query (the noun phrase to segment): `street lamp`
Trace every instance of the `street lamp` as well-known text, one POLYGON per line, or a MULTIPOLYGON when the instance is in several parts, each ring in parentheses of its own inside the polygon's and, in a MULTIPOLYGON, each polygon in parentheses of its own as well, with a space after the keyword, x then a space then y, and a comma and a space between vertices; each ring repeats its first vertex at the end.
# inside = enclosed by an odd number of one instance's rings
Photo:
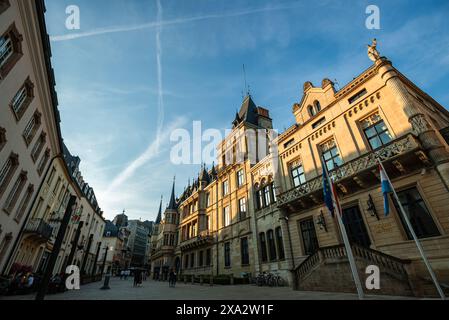
MULTIPOLYGON (((110 274, 107 274, 105 277, 104 283, 102 288, 100 289, 103 290, 108 290, 110 289, 109 284, 110 278, 110 274)), ((105 246, 105 250, 103 262, 102 267, 102 276, 104 273, 104 271, 106 260, 109 247, 107 246, 105 246)))

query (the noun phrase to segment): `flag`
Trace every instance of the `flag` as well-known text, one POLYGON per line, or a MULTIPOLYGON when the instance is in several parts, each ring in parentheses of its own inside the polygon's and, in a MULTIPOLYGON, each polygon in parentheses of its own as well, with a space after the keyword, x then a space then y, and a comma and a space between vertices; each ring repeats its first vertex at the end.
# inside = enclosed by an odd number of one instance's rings
POLYGON ((332 216, 333 216, 334 212, 334 211, 333 190, 332 192, 333 185, 330 180, 327 171, 324 167, 324 163, 323 165, 323 191, 324 201, 326 205, 332 216))
POLYGON ((381 165, 379 165, 380 176, 381 182, 381 189, 383 194, 384 204, 384 210, 385 216, 389 216, 389 203, 388 194, 392 192, 392 188, 387 175, 381 165))

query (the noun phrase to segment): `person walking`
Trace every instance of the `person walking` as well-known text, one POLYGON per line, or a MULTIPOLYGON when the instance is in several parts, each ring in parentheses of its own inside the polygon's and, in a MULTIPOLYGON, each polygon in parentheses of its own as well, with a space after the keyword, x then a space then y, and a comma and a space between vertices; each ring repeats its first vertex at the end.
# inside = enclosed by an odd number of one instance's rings
POLYGON ((140 279, 139 281, 140 275, 137 269, 136 271, 135 269, 134 274, 134 282, 133 286, 136 287, 137 287, 140 281, 140 279))
POLYGON ((173 287, 174 288, 176 284, 177 278, 176 271, 175 273, 174 269, 171 269, 170 273, 169 274, 169 287, 173 287))

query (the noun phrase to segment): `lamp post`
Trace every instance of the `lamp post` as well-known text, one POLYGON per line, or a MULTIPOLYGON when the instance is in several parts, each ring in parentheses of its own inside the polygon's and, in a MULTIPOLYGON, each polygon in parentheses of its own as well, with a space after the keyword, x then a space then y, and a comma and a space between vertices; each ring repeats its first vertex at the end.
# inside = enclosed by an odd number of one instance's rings
MULTIPOLYGON (((105 277, 104 283, 102 288, 100 289, 103 290, 108 290, 110 289, 109 284, 110 278, 110 274, 107 274, 105 277)), ((106 244, 105 250, 104 257, 102 265, 102 275, 104 274, 104 270, 107 256, 108 250, 109 249, 107 245, 106 244)))

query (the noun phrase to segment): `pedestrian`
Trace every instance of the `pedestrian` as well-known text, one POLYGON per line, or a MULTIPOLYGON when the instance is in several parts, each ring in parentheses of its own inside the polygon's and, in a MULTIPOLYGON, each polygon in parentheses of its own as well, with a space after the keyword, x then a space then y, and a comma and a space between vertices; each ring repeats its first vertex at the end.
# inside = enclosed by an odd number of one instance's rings
POLYGON ((124 272, 126 271, 122 270, 120 272, 120 280, 123 280, 124 278, 124 272))
POLYGON ((134 282, 133 286, 136 287, 137 287, 140 282, 141 282, 140 278, 140 274, 137 269, 136 271, 135 269, 134 274, 134 282))
POLYGON ((177 275, 174 269, 171 269, 170 273, 169 274, 169 287, 173 287, 174 288, 176 284, 177 279, 177 275))

